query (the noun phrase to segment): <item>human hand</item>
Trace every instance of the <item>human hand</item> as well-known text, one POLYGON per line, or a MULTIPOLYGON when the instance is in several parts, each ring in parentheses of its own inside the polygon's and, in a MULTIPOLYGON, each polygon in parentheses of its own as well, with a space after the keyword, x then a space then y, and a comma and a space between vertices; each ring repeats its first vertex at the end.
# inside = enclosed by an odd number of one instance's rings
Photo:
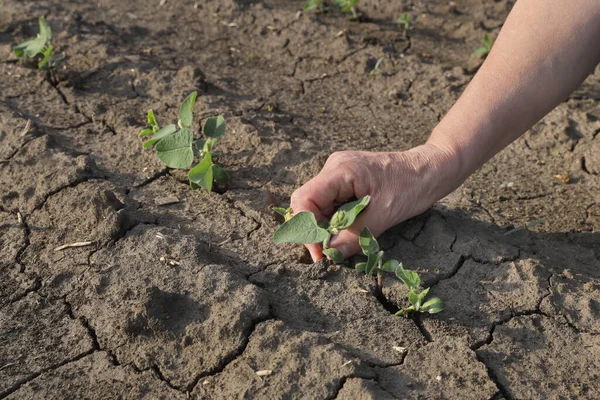
MULTIPOLYGON (((352 197, 361 198, 367 195, 371 196, 370 204, 351 227, 341 232, 331 240, 330 246, 337 248, 346 258, 360 251, 358 236, 365 225, 377 236, 389 228, 409 218, 426 211, 431 205, 449 192, 449 180, 452 175, 451 168, 457 164, 457 160, 446 151, 433 145, 426 144, 404 152, 380 152, 346 151, 333 153, 328 159, 320 173, 293 193, 291 199, 291 206, 294 212, 309 211, 315 214, 318 221, 329 219, 335 210, 333 204, 345 202, 352 197)), ((314 261, 320 260, 323 256, 320 244, 306 244, 314 261)))

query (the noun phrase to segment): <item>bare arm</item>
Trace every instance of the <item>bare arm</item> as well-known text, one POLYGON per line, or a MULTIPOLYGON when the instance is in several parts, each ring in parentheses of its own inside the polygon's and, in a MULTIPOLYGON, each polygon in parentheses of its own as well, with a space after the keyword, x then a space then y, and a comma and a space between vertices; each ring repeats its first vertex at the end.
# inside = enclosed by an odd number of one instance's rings
MULTIPOLYGON (((359 251, 357 236, 363 226, 368 226, 376 236, 394 225, 423 212, 438 200, 457 188, 471 174, 498 152, 522 134, 569 95, 600 62, 600 0, 521 0, 516 3, 485 62, 456 103, 434 130, 426 144, 404 152, 375 153, 367 152, 344 152, 331 154, 321 173, 292 194, 292 206, 295 212, 311 211, 319 218, 325 218, 331 212, 334 203, 368 194, 372 196, 371 204, 355 224, 329 243, 347 256, 359 251)), ((323 256, 319 245, 307 245, 315 261, 323 256)))
POLYGON ((428 143, 447 150, 453 155, 454 166, 451 170, 461 179, 452 180, 453 187, 444 188, 445 194, 454 189, 485 162, 521 135, 561 102, 582 83, 600 61, 600 2, 593 0, 554 1, 550 0, 523 0, 517 2, 505 23, 487 59, 460 98, 432 133, 428 143))

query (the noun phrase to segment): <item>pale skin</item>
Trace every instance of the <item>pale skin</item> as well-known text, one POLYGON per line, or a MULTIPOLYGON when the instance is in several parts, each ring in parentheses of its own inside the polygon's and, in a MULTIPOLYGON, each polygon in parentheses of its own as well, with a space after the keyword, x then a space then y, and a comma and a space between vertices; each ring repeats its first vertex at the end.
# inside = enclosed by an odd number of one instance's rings
MULTIPOLYGON (((377 236, 392 226, 426 211, 431 205, 457 188, 474 172, 497 153, 520 136, 573 92, 600 62, 600 0, 519 0, 514 6, 484 63, 455 104, 435 128, 425 144, 403 152, 368 152, 352 151, 332 153, 319 174, 293 193, 290 204, 294 212, 307 211, 313 212, 319 220, 329 217, 336 203, 341 203, 353 197, 359 198, 371 194, 371 203, 351 228, 342 232, 331 240, 330 246, 338 248, 346 257, 359 252, 358 235, 365 225, 377 236)), ((323 258, 321 245, 310 243, 307 247, 314 261, 323 258)))

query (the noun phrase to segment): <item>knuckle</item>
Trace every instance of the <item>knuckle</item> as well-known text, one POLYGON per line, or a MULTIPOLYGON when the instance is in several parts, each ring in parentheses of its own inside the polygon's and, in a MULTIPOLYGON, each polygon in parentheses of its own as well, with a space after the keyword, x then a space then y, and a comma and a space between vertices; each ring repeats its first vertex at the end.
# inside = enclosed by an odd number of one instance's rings
POLYGON ((350 152, 346 151, 336 151, 329 156, 326 162, 326 165, 331 164, 339 165, 341 163, 347 158, 350 152))

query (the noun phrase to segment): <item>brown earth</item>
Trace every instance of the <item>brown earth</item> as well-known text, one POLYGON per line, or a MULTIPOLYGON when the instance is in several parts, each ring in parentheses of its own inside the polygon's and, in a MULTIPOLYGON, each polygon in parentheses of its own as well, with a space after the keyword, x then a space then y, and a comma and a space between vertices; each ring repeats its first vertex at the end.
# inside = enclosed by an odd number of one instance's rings
POLYGON ((385 301, 374 297, 374 281, 347 268, 310 266, 301 246, 274 246, 270 238, 279 223, 267 207, 273 202, 284 206, 293 190, 317 173, 329 154, 339 149, 403 150, 422 143, 471 78, 480 61, 470 56, 486 31, 495 38, 512 2, 460 0, 451 8, 446 1, 360 0, 362 23, 350 22, 337 10, 324 15, 299 12, 303 2, 282 0, 130 1, 3 1, 0 9, 0 398, 248 398, 373 399, 420 398, 503 399, 600 398, 600 335, 600 72, 596 73, 552 113, 424 215, 394 228, 380 239, 388 254, 421 273, 432 294, 445 298, 447 309, 440 314, 409 319, 396 317, 388 311, 404 301, 402 285, 386 277, 385 301), (230 184, 224 194, 190 190, 181 171, 167 170, 150 151, 144 151, 136 134, 144 126, 146 109, 153 108, 161 121, 175 120, 179 102, 194 89, 199 91, 195 120, 221 113, 227 118, 228 134, 218 145, 218 160, 230 173, 230 184), (47 75, 12 57, 10 46, 36 35, 39 16, 44 14, 55 32, 54 46, 67 57, 55 75, 47 75), (392 21, 406 10, 413 17, 414 29, 405 36, 392 21), (505 236, 506 231, 540 218, 546 223, 505 236), (55 251, 59 245, 90 240, 92 245, 55 251), (177 196, 177 204, 157 205, 157 197, 177 196), (369 73, 379 58, 384 58, 377 74, 369 73), (568 184, 554 177, 569 174, 568 184))

